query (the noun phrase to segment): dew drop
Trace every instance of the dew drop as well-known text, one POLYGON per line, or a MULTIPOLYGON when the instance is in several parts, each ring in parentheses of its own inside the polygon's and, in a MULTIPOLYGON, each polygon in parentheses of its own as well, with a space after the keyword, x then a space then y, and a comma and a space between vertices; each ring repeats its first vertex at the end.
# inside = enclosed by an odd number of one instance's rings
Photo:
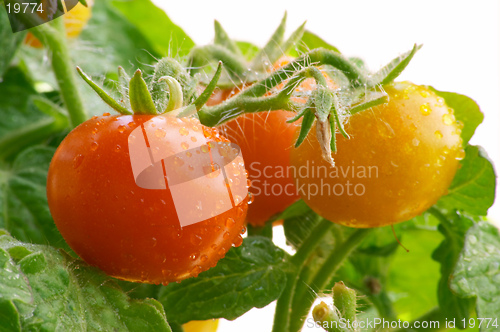
POLYGON ((251 180, 249 179, 247 179, 247 188, 250 188, 252 184, 251 180))
POLYGON ((420 111, 423 115, 427 116, 427 115, 431 114, 432 111, 428 103, 425 103, 420 106, 420 111))
POLYGON ((184 142, 183 143, 182 141, 181 146, 184 150, 187 150, 189 147, 188 143, 184 142))
POLYGON ((207 145, 204 145, 200 147, 201 152, 206 153, 210 152, 209 151, 209 149, 207 145))
POLYGON ((235 247, 239 247, 243 242, 243 237, 242 239, 241 235, 238 235, 235 239, 233 243, 233 244, 235 247))
POLYGON ((243 234, 241 235, 245 234, 246 230, 247 230, 246 227, 243 226, 240 232, 240 234, 243 234))
POLYGON ((446 125, 453 125, 451 124, 455 123, 455 118, 453 114, 448 113, 443 115, 443 123, 446 125))
POLYGON ((77 157, 76 155, 73 161, 73 168, 76 169, 82 164, 84 157, 82 154, 78 154, 77 157))
POLYGON ((179 167, 183 166, 185 162, 179 157, 177 156, 175 157, 174 158, 174 165, 178 167, 179 167))
POLYGON ((464 159, 466 154, 464 149, 460 149, 457 153, 455 157, 456 160, 462 160, 464 159))
POLYGON ((217 245, 215 244, 213 244, 210 246, 212 250, 216 250, 217 249, 217 245))
POLYGON ((192 155, 192 153, 190 152, 186 152, 186 156, 189 157, 193 156, 192 155))
POLYGON ((102 116, 110 116, 110 113, 106 112, 107 113, 103 113, 102 116))
POLYGON ((200 259, 202 263, 203 262, 207 262, 208 260, 208 256, 206 255, 201 255, 200 259))
POLYGON ((237 205, 242 202, 242 197, 238 195, 235 195, 234 197, 234 201, 236 205, 237 205))
POLYGON ((96 151, 98 147, 98 143, 96 142, 92 142, 90 148, 91 151, 96 151))
POLYGON ((195 266, 190 272, 190 275, 194 277, 198 276, 198 274, 202 272, 203 268, 200 266, 199 265, 195 266))
POLYGON ((420 93, 421 96, 425 98, 429 97, 429 93, 427 91, 423 90, 421 90, 420 93))
POLYGON ((229 228, 233 227, 236 223, 236 221, 232 218, 228 218, 226 221, 226 227, 229 228))
POLYGON ((155 132, 155 136, 158 138, 162 138, 166 136, 166 132, 165 131, 161 129, 157 129, 155 132))
POLYGON ((190 239, 191 244, 195 245, 196 246, 200 245, 202 241, 202 237, 199 235, 195 234, 191 234, 190 239))
POLYGON ((121 146, 120 145, 116 145, 115 148, 115 152, 120 152, 121 150, 121 146))
POLYGON ((247 201, 249 205, 253 203, 255 198, 254 195, 250 192, 248 192, 248 201, 247 201))
POLYGON ((128 123, 129 128, 130 127, 132 127, 136 126, 135 122, 132 121, 128 123))
POLYGON ((434 132, 436 138, 438 139, 442 139, 443 137, 443 133, 442 135, 441 131, 437 130, 436 132, 435 130, 435 134, 434 132))
POLYGON ((195 260, 199 257, 200 253, 199 252, 196 252, 192 253, 189 257, 189 259, 194 261, 195 260))
POLYGON ((197 140, 197 138, 193 136, 190 138, 192 142, 196 142, 197 140))
POLYGON ((224 232, 223 237, 225 239, 227 239, 230 235, 230 233, 228 232, 224 232))
POLYGON ((413 146, 418 146, 420 142, 417 138, 413 138, 412 142, 413 146))
POLYGON ((226 252, 227 251, 223 248, 220 248, 218 252, 219 257, 220 256, 224 256, 226 252))
POLYGON ((185 127, 183 127, 179 129, 179 132, 181 136, 187 136, 189 134, 189 130, 185 127))
POLYGON ((118 128, 118 132, 120 133, 124 133, 124 132, 126 129, 127 128, 123 125, 120 125, 118 128))

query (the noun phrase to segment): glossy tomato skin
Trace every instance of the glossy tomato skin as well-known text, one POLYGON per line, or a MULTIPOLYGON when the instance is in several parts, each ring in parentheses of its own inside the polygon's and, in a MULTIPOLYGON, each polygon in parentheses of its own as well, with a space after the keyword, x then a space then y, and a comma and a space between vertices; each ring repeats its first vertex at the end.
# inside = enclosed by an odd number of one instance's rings
POLYGON ((337 134, 337 153, 332 155, 335 161, 336 167, 332 167, 322 159, 314 127, 301 147, 292 150, 292 163, 298 171, 297 179, 299 191, 302 197, 311 208, 323 217, 333 222, 352 227, 364 228, 388 225, 408 220, 420 214, 434 204, 447 190, 464 155, 460 134, 461 124, 455 120, 452 109, 445 105, 444 100, 425 87, 403 82, 390 85, 384 87, 390 99, 388 103, 353 115, 347 120, 346 131, 352 137, 348 140, 337 134), (313 176, 311 170, 317 171, 313 176))
MULTIPOLYGON (((113 277, 136 282, 165 283, 195 276, 213 266, 222 258, 232 245, 239 246, 242 242, 241 234, 247 209, 246 200, 229 210, 213 218, 181 228, 175 210, 170 190, 143 189, 135 184, 128 149, 128 136, 135 128, 152 119, 152 116, 110 116, 94 117, 74 129, 65 139, 56 151, 49 169, 47 188, 49 207, 58 229, 73 250, 88 263, 98 267, 113 277)), ((169 129, 177 139, 172 144, 181 144, 185 140, 208 136, 215 140, 221 139, 216 132, 203 130, 196 119, 176 119, 169 129), (188 128, 189 136, 177 135, 182 128, 188 128)))

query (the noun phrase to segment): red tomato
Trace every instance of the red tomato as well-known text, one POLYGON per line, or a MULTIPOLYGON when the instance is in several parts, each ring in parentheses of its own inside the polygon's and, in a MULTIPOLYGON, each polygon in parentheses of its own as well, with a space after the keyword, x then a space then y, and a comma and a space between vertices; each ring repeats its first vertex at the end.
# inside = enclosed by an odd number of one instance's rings
MULTIPOLYGON (((66 137, 57 150, 50 165, 47 187, 49 207, 58 229, 73 250, 88 263, 98 267, 113 277, 136 282, 163 283, 180 280, 194 276, 216 264, 232 246, 239 246, 242 242, 247 205, 246 199, 227 211, 209 219, 181 228, 178 219, 170 190, 158 190, 144 189, 136 185, 129 156, 128 141, 129 134, 137 127, 154 117, 145 115, 113 116, 94 117, 76 128, 66 137)), ((215 141, 223 141, 217 130, 201 126, 196 119, 170 119, 166 134, 169 144, 178 146, 188 145, 207 137, 215 141)), ((200 193, 213 194, 214 188, 199 188, 200 193)))

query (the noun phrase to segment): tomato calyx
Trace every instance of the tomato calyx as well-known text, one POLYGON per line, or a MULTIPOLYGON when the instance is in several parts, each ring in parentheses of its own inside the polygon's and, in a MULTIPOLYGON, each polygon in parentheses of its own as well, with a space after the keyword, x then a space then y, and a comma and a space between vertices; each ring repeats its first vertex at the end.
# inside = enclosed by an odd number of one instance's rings
POLYGON ((206 103, 216 87, 222 70, 222 62, 219 62, 218 68, 212 79, 200 96, 193 101, 192 83, 184 68, 174 60, 169 58, 166 58, 159 61, 155 68, 155 73, 152 80, 149 85, 143 78, 141 69, 137 69, 131 79, 122 67, 118 67, 119 87, 119 92, 121 97, 119 102, 113 98, 99 86, 79 67, 76 68, 79 74, 100 97, 111 107, 122 115, 157 115, 167 113, 177 117, 183 117, 191 115, 201 108, 206 103), (189 102, 185 105, 185 100, 189 102), (172 75, 163 75, 167 73, 172 75))

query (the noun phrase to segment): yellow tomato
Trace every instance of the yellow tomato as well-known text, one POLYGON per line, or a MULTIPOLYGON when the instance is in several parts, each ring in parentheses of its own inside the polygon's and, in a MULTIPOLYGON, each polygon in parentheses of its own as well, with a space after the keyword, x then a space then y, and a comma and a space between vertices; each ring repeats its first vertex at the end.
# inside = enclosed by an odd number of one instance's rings
POLYGON ((219 321, 216 319, 212 320, 200 321, 192 321, 187 323, 183 325, 184 332, 214 332, 217 330, 219 321))
POLYGON ((300 195, 310 207, 321 216, 333 222, 352 227, 364 228, 388 225, 408 220, 420 214, 434 204, 447 190, 464 155, 460 134, 462 124, 455 120, 453 110, 446 105, 443 99, 424 86, 419 86, 406 82, 390 84, 384 88, 389 97, 388 103, 352 115, 346 124, 346 130, 351 137, 347 139, 336 133, 337 153, 332 155, 337 167, 333 167, 321 157, 321 151, 317 141, 315 127, 311 130, 305 142, 299 148, 291 150, 291 158, 300 195))

